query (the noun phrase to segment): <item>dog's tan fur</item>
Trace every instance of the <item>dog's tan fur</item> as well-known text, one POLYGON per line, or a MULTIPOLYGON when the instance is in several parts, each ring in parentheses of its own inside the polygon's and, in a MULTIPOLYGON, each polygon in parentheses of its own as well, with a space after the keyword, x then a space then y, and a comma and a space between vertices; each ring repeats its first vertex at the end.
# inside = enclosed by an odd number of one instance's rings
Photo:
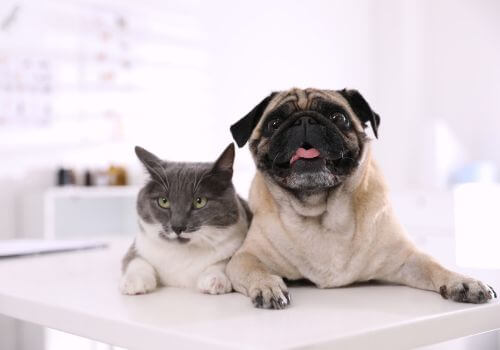
MULTIPOLYGON (((271 306, 270 299, 284 300, 287 289, 282 277, 293 280, 305 277, 321 288, 344 286, 358 281, 379 280, 403 284, 418 288, 439 292, 445 297, 451 296, 462 287, 462 283, 467 283, 470 293, 485 293, 490 299, 493 293, 481 282, 446 269, 430 257, 417 249, 409 239, 396 218, 388 198, 387 188, 381 173, 372 156, 370 142, 363 145, 359 166, 340 186, 320 194, 299 199, 275 183, 272 178, 261 171, 257 171, 250 190, 249 203, 254 215, 246 240, 227 266, 227 273, 236 290, 252 298, 261 295, 266 308, 271 306)), ((345 100, 338 93, 331 91, 305 90, 298 93, 296 89, 276 95, 270 103, 250 139, 260 139, 260 128, 265 115, 281 104, 294 98, 305 108, 308 102, 303 100, 308 94, 325 96, 343 104, 350 110, 345 100)), ((357 121, 355 128, 362 128, 361 123, 357 121)))

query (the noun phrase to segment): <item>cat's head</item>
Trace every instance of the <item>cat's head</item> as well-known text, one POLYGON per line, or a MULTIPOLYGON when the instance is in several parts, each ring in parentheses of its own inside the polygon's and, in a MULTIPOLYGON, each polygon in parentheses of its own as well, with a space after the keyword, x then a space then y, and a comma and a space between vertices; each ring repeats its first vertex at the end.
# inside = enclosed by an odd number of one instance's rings
POLYGON ((239 214, 236 194, 232 183, 233 165, 235 153, 234 145, 230 144, 214 163, 201 163, 171 162, 162 160, 150 152, 137 146, 135 152, 149 174, 149 179, 138 195, 137 206, 142 231, 153 238, 182 243, 200 243, 211 238, 196 233, 202 228, 210 227, 223 228, 235 224, 238 220, 239 214))

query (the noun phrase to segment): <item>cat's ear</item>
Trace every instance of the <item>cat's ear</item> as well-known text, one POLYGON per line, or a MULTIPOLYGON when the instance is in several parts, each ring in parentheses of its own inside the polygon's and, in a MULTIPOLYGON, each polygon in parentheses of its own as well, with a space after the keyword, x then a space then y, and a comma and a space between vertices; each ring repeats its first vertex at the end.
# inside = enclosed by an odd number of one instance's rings
POLYGON ((212 173, 222 174, 226 174, 231 180, 233 172, 233 167, 235 156, 235 148, 233 143, 229 144, 218 158, 215 162, 212 168, 212 173))
POLYGON ((222 153, 213 164, 212 168, 210 170, 204 177, 202 181, 203 185, 215 193, 220 193, 229 187, 231 183, 233 172, 233 166, 235 155, 235 148, 232 142, 222 153))
POLYGON ((152 178, 156 179, 160 177, 162 165, 162 161, 157 156, 143 148, 139 146, 135 146, 135 152, 138 158, 142 163, 152 178))

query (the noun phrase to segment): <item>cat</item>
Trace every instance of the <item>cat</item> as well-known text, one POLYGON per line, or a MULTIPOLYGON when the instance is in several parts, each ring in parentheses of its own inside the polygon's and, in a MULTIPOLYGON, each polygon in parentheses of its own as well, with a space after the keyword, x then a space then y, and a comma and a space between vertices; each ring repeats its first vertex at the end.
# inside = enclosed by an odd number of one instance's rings
POLYGON ((236 194, 232 181, 235 152, 232 142, 214 163, 196 163, 163 161, 143 148, 136 146, 135 152, 149 174, 148 181, 138 194, 137 207, 140 231, 122 261, 122 276, 119 288, 123 294, 131 295, 151 292, 160 285, 193 288, 212 295, 232 292, 232 285, 225 273, 225 266, 233 254, 240 246, 245 238, 252 215, 246 202, 236 194))

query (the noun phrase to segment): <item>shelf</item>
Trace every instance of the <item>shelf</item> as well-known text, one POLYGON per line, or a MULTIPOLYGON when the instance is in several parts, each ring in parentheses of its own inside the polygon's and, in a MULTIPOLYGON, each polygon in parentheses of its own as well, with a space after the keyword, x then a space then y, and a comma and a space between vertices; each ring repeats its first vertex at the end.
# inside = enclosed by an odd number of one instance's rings
POLYGON ((109 197, 132 197, 137 195, 141 187, 135 186, 101 186, 103 187, 96 186, 92 187, 76 186, 63 186, 61 187, 55 187, 51 188, 46 191, 46 195, 50 196, 53 198, 86 198, 109 197))

